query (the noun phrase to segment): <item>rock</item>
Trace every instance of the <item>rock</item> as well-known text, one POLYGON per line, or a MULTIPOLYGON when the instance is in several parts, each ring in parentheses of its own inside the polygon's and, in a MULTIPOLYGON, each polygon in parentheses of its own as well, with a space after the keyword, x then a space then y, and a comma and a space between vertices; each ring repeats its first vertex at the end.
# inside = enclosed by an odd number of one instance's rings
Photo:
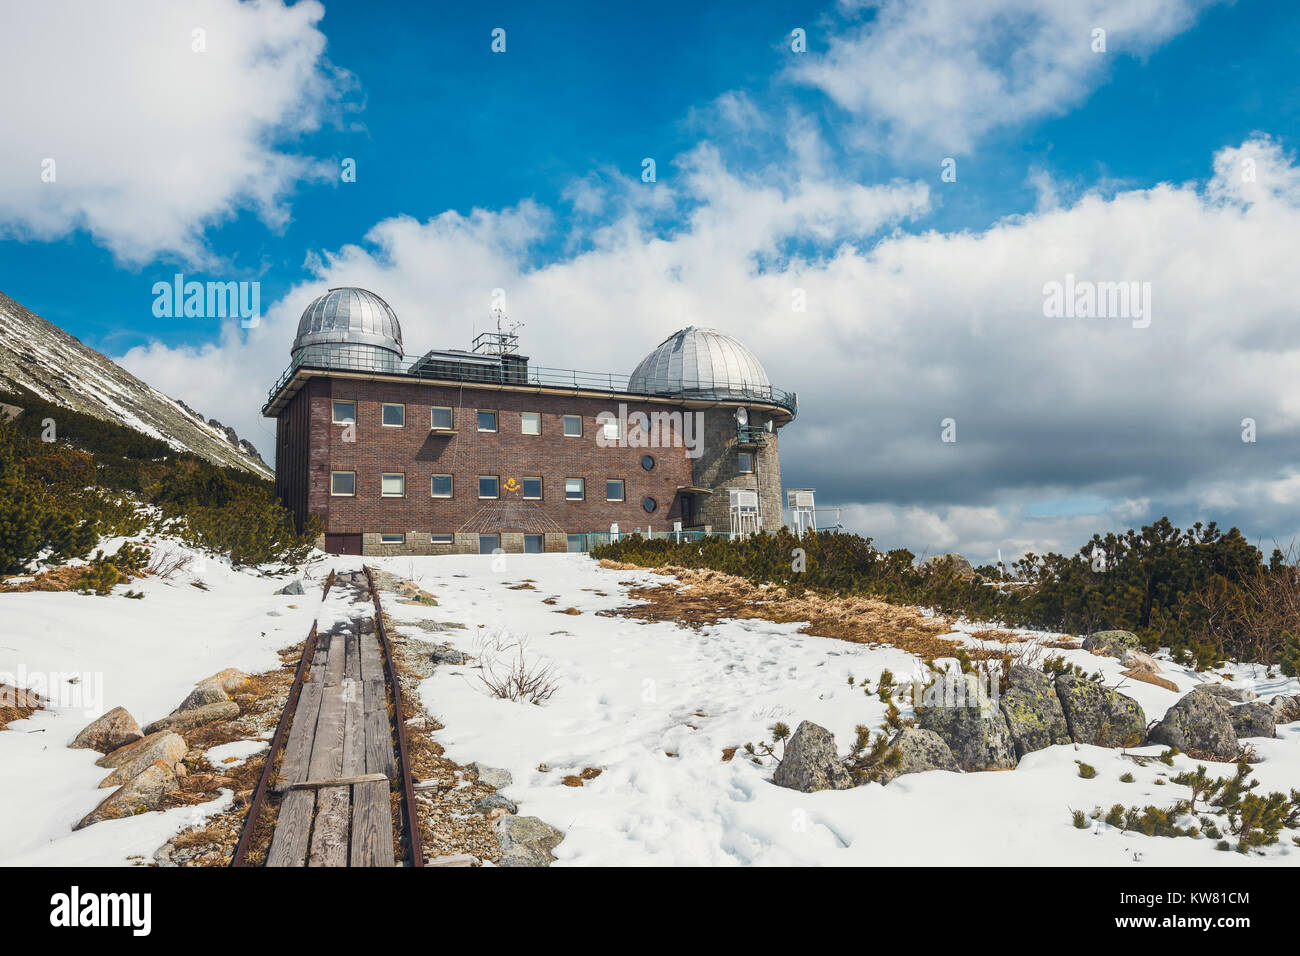
POLYGON ((196 682, 195 686, 197 687, 207 684, 217 684, 230 695, 244 688, 250 678, 248 674, 234 667, 224 669, 202 680, 196 682))
POLYGON ((179 706, 173 711, 173 715, 186 711, 190 711, 209 704, 222 702, 229 699, 229 695, 221 685, 216 683, 206 683, 195 687, 179 706))
POLYGON ((1162 673, 1158 663, 1154 657, 1136 648, 1127 648, 1123 653, 1120 659, 1124 666, 1130 668, 1138 668, 1147 670, 1154 674, 1162 673))
POLYGON ((1145 738, 1146 722, 1143 710, 1136 700, 1084 677, 1070 674, 1057 675, 1055 683, 1057 694, 1062 706, 1071 738, 1076 742, 1105 747, 1119 747, 1141 744, 1145 738))
POLYGON ((482 798, 474 804, 474 810, 479 813, 486 814, 493 810, 502 809, 508 813, 513 814, 517 812, 517 806, 510 800, 500 793, 493 793, 482 798))
POLYGON ((177 780, 172 770, 161 760, 151 765, 108 796, 72 829, 79 830, 104 820, 117 819, 134 815, 157 808, 166 793, 176 788, 177 780))
POLYGON ((1128 650, 1141 650, 1141 641, 1134 633, 1123 630, 1109 630, 1091 634, 1083 639, 1082 648, 1096 654, 1119 658, 1128 650))
POLYGON ((947 553, 930 557, 921 563, 920 568, 923 572, 927 571, 936 570, 946 562, 950 560, 953 574, 957 577, 963 579, 975 578, 975 573, 969 561, 957 553, 947 553))
POLYGON ((148 734, 164 730, 181 731, 219 720, 233 719, 239 715, 239 706, 233 699, 205 705, 195 709, 182 711, 147 725, 145 730, 148 734))
POLYGON ((431 655, 431 660, 437 664, 464 664, 464 655, 447 644, 435 645, 431 655))
POLYGON ((303 595, 305 592, 303 584, 301 579, 296 579, 275 592, 280 595, 303 595))
POLYGON ((1149 742, 1176 747, 1183 752, 1191 754, 1207 754, 1217 759, 1227 761, 1235 759, 1240 748, 1227 708, 1220 705, 1219 699, 1202 684, 1189 692, 1170 708, 1163 719, 1150 730, 1149 742))
POLYGON ((1177 684, 1144 666, 1131 666, 1121 672, 1123 677, 1147 683, 1175 692, 1179 691, 1177 684))
POLYGON ((134 759, 147 748, 169 733, 165 731, 158 733, 150 734, 110 752, 96 760, 95 765, 100 767, 112 769, 117 767, 134 759))
POLYGON ((133 716, 120 706, 109 711, 90 723, 79 732, 69 747, 75 749, 93 749, 103 754, 107 754, 127 744, 140 740, 143 735, 140 726, 133 716))
POLYGON ((1237 738, 1254 737, 1276 737, 1276 720, 1273 710, 1268 704, 1255 700, 1236 705, 1229 712, 1229 718, 1237 738))
POLYGON ((156 762, 161 762, 174 772, 177 766, 184 756, 188 745, 179 734, 168 732, 158 734, 153 734, 134 745, 135 753, 130 759, 117 765, 109 775, 100 782, 99 788, 121 786, 156 762), (141 746, 147 740, 147 745, 141 746))
POLYGON ((508 867, 547 867, 555 858, 551 851, 564 839, 564 833, 550 826, 536 817, 524 817, 505 815, 495 821, 494 830, 501 853, 497 866, 508 867))
POLYGON ((1276 724, 1283 724, 1300 720, 1300 695, 1277 695, 1268 702, 1273 712, 1276 724))
POLYGON ((1006 689, 1000 698, 1000 706, 1015 746, 1017 757, 1054 745, 1071 743, 1070 734, 1063 710, 1052 680, 1046 673, 1017 663, 1011 667, 1006 689))
POLYGON ((999 706, 990 700, 973 677, 969 677, 958 689, 961 693, 936 692, 933 685, 925 694, 937 696, 943 703, 927 704, 920 711, 920 728, 936 732, 948 746, 958 765, 967 772, 1014 768, 1017 762, 1016 749, 1007 721, 999 706))
POLYGON ((1257 696, 1254 690, 1248 687, 1224 684, 1208 683, 1200 686, 1206 691, 1218 698, 1235 703, 1241 703, 1256 700, 1257 696))
POLYGON ((801 722, 786 744, 782 758, 773 775, 772 782, 777 785, 807 793, 830 789, 848 789, 851 785, 851 778, 838 754, 833 734, 825 728, 806 720, 801 722))
POLYGON ((890 742, 891 746, 898 748, 902 754, 902 762, 898 768, 885 770, 880 777, 881 783, 887 783, 901 775, 938 770, 960 773, 960 768, 951 750, 942 738, 933 731, 917 728, 904 728, 898 732, 890 742))
POLYGON ((480 763, 476 762, 470 765, 475 771, 480 782, 496 789, 500 789, 509 786, 512 782, 512 775, 507 771, 502 769, 490 767, 480 763))

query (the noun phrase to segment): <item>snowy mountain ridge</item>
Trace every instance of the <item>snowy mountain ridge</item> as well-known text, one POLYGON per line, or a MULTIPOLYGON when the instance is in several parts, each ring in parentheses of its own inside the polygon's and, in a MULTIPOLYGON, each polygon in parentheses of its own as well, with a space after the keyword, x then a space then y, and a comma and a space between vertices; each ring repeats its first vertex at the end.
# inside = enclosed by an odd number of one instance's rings
POLYGON ((127 426, 162 441, 178 451, 190 452, 220 465, 237 467, 268 479, 274 475, 251 443, 214 419, 206 419, 183 402, 165 395, 0 291, 0 391, 19 385, 46 400, 88 415, 127 426))

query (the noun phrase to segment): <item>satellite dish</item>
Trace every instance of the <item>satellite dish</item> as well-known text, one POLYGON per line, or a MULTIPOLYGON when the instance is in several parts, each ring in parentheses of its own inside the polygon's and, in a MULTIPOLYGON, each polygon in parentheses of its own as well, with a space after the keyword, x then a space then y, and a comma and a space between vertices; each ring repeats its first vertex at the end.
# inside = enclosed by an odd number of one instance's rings
POLYGON ((748 417, 747 410, 743 407, 737 407, 735 414, 735 418, 740 425, 746 425, 748 421, 748 417))
POLYGON ((763 427, 768 433, 772 433, 774 430, 774 421, 770 419, 766 421, 763 427))

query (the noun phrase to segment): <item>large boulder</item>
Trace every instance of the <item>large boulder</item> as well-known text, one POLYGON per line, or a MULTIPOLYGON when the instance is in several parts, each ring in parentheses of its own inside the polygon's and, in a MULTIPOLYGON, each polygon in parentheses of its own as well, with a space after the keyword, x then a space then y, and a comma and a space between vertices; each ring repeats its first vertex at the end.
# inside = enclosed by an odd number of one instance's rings
MULTIPOLYGON (((121 786, 155 763, 160 761, 173 770, 186 754, 187 744, 180 735, 172 732, 165 732, 151 735, 129 747, 134 752, 129 758, 115 766, 111 773, 99 783, 100 788, 121 786)), ((115 753, 128 748, 120 748, 115 753)))
POLYGON ((1207 683, 1202 686, 1204 690, 1218 698, 1234 703, 1242 703, 1255 700, 1257 696, 1256 692, 1250 687, 1239 686, 1224 684, 1207 683))
POLYGON ((545 823, 537 817, 521 817, 508 814, 497 818, 494 830, 501 853, 498 865, 504 867, 547 867, 555 858, 551 851, 564 839, 564 833, 545 823))
POLYGON ((302 579, 296 579, 274 592, 278 595, 303 595, 305 592, 302 579))
POLYGON ((512 781, 512 777, 508 770, 491 767, 475 761, 471 766, 476 772, 479 782, 496 789, 500 789, 509 786, 512 781))
POLYGON ((225 689, 218 683, 206 683, 196 686, 175 710, 173 714, 196 709, 203 706, 228 700, 229 696, 225 689))
POLYGON ((149 747, 168 734, 170 732, 164 731, 147 735, 138 740, 105 754, 95 761, 96 766, 110 769, 118 767, 135 759, 149 747))
POLYGON ((1229 718, 1237 738, 1256 737, 1274 737, 1276 733, 1276 719, 1272 708, 1266 703, 1256 700, 1240 704, 1231 708, 1229 712, 1229 718))
POLYGON ((889 744, 901 752, 902 758, 899 767, 885 770, 880 774, 880 783, 887 783, 899 776, 935 770, 961 772, 951 750, 942 738, 936 732, 919 728, 904 728, 897 733, 889 744))
POLYGON ((810 721, 801 722, 787 743, 782 758, 775 771, 772 780, 776 785, 804 792, 812 792, 830 789, 848 789, 851 785, 851 778, 837 751, 834 735, 826 729, 810 721))
POLYGON ((105 755, 127 744, 140 740, 143 735, 137 720, 124 708, 119 706, 109 711, 93 721, 80 731, 69 746, 74 749, 93 749, 105 755))
POLYGON ((208 677, 196 682, 196 687, 208 684, 217 684, 230 695, 244 688, 247 684, 250 678, 248 674, 236 668, 231 667, 222 670, 208 677))
POLYGON ((1030 752, 1040 750, 1053 745, 1070 743, 1070 734, 1063 710, 1051 678, 1039 670, 1017 664, 1011 667, 1006 688, 1000 699, 1000 705, 1019 758, 1030 752))
POLYGON ((157 761, 110 794, 94 809, 75 825, 73 830, 79 830, 101 821, 132 816, 158 807, 166 793, 177 788, 177 779, 173 770, 161 761, 157 761))
POLYGON ((1235 760, 1240 748, 1228 710, 1214 694, 1203 685, 1195 688, 1170 707, 1163 719, 1152 728, 1149 734, 1150 742, 1175 747, 1188 754, 1226 761, 1235 760))
POLYGON ((1300 720, 1300 695, 1277 695, 1268 702, 1273 712, 1276 724, 1284 724, 1300 720))
POLYGON ((1144 669, 1156 674, 1162 673, 1158 663, 1154 657, 1136 648, 1127 648, 1120 657, 1121 662, 1125 667, 1144 669))
POLYGON ((1082 648, 1098 655, 1121 658, 1127 650, 1141 650, 1141 641, 1134 633, 1124 630, 1106 630, 1089 635, 1082 640, 1082 648))
POLYGON ((234 700, 227 700, 209 704, 190 710, 184 710, 170 716, 151 723, 145 727, 145 733, 154 733, 160 731, 182 731, 216 721, 233 719, 239 715, 239 706, 234 700))
POLYGON ((954 680, 944 677, 926 690, 926 698, 935 698, 920 709, 920 727, 938 734, 948 746, 961 769, 967 772, 1014 768, 1018 760, 1015 746, 1006 720, 999 706, 988 697, 972 675, 954 680), (960 692, 954 695, 946 689, 941 695, 935 688, 946 681, 949 688, 956 683, 960 692))
POLYGON ((1139 744, 1144 740, 1146 725, 1144 713, 1138 701, 1085 677, 1072 674, 1063 674, 1056 677, 1055 686, 1064 714, 1070 736, 1075 742, 1105 747, 1120 747, 1139 744))

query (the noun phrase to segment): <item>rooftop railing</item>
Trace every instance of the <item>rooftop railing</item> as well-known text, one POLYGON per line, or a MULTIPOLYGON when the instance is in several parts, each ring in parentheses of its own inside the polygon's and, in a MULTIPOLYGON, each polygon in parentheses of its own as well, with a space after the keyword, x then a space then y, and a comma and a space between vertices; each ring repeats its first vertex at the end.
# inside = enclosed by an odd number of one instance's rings
POLYGON ((494 357, 467 355, 464 361, 448 361, 442 354, 425 363, 422 358, 409 363, 371 350, 343 347, 297 356, 269 391, 265 410, 298 372, 304 370, 341 371, 405 376, 418 380, 452 381, 508 387, 527 386, 558 388, 705 401, 748 401, 775 405, 797 415, 797 394, 768 386, 736 386, 721 382, 702 384, 698 387, 684 388, 669 382, 658 383, 651 381, 635 389, 631 388, 628 376, 615 374, 499 363, 494 357))

